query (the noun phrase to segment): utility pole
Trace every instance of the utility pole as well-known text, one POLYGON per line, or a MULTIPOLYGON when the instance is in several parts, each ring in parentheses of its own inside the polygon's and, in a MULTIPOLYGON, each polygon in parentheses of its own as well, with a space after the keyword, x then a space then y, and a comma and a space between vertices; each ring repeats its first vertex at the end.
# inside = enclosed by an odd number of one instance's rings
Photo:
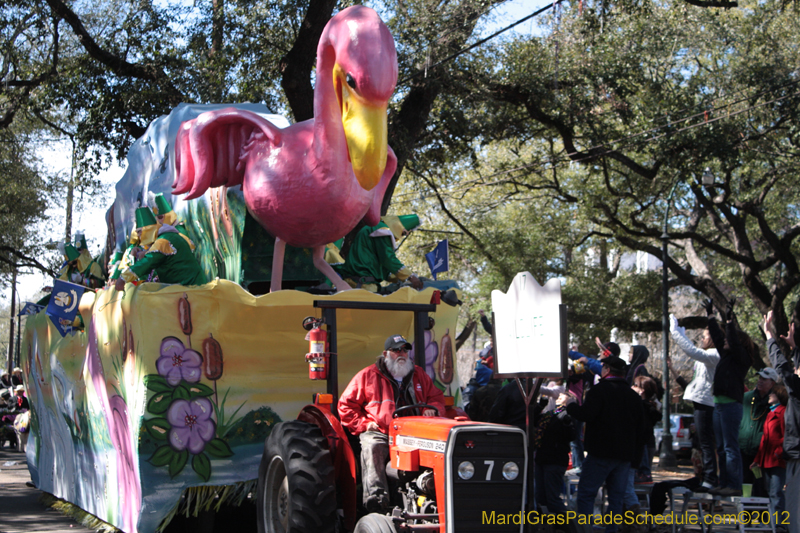
POLYGON ((14 352, 14 337, 15 323, 16 301, 16 287, 17 269, 15 264, 12 271, 11 301, 9 337, 8 346, 7 369, 10 374, 13 367, 15 350, 14 352))

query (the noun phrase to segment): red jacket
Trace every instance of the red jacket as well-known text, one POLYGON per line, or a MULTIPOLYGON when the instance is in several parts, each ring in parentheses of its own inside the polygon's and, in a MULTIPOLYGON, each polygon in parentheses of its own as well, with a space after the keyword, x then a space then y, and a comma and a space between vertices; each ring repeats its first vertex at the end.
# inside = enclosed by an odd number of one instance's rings
POLYGON ((381 370, 383 361, 379 361, 355 375, 341 396, 338 406, 342 424, 354 435, 358 435, 366 431, 367 426, 370 421, 376 422, 383 433, 387 434, 397 399, 401 405, 410 405, 410 392, 413 383, 413 403, 427 403, 437 408, 440 416, 444 416, 445 410, 443 392, 436 387, 431 379, 421 367, 415 366, 413 373, 399 384, 381 370))
POLYGON ((786 468, 786 461, 782 458, 785 427, 784 413, 786 409, 784 405, 780 405, 774 410, 769 412, 764 423, 762 437, 758 452, 753 462, 764 468, 771 468, 775 467, 786 468))

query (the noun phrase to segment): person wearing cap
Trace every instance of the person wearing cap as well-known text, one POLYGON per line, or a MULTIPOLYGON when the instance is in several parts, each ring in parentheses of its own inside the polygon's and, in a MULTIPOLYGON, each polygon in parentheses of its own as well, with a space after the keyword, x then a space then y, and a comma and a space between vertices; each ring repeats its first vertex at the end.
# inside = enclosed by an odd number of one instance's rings
POLYGON ((767 497, 767 493, 761 479, 756 480, 755 476, 749 468, 758 452, 763 433, 763 429, 766 418, 770 411, 769 404, 770 394, 776 384, 780 379, 774 368, 766 367, 757 372, 758 380, 754 389, 745 393, 743 399, 743 414, 739 430, 739 444, 743 467, 743 483, 753 484, 752 495, 756 497, 767 497))
POLYGON ((4 389, 12 388, 11 377, 7 370, 3 370, 0 374, 0 391, 4 389))
POLYGON ((422 289, 423 285, 419 278, 396 257, 397 242, 421 225, 418 215, 403 215, 399 216, 384 216, 377 226, 367 226, 358 231, 347 255, 345 263, 335 269, 352 288, 362 288, 371 292, 378 292, 381 282, 402 282, 407 281, 417 290, 422 289))
POLYGON ((749 469, 760 468, 764 475, 763 480, 773 507, 773 512, 777 512, 780 517, 786 509, 786 503, 783 489, 786 481, 786 462, 783 456, 783 447, 785 428, 785 411, 788 400, 788 392, 782 384, 776 383, 769 395, 769 412, 766 417, 762 438, 756 455, 749 469))
POLYGON ((57 279, 83 285, 84 283, 84 277, 78 268, 77 264, 80 254, 73 244, 60 242, 57 247, 62 254, 64 260, 57 274, 57 279))
MULTIPOLYGON (((601 380, 587 392, 582 405, 578 405, 576 396, 570 393, 566 409, 570 417, 585 422, 585 434, 584 445, 587 455, 583 461, 577 496, 577 513, 583 515, 592 515, 595 497, 602 484, 607 486, 609 511, 614 515, 622 515, 623 502, 630 477, 630 468, 639 464, 645 442, 644 421, 644 409, 641 397, 631 389, 626 380, 627 364, 617 355, 610 355, 601 359, 601 380)), ((616 524, 606 526, 607 533, 617 531, 616 524)))
POLYGON ((443 392, 438 389, 422 367, 416 366, 409 356, 412 346, 402 335, 394 335, 387 338, 384 344, 384 350, 375 363, 357 373, 343 392, 338 405, 342 425, 360 439, 363 492, 363 504, 369 512, 388 510, 390 499, 385 471, 389 453, 388 440, 389 427, 395 410, 409 405, 426 404, 432 407, 419 407, 401 412, 398 416, 424 416, 428 417, 443 416, 445 412, 443 392))
POLYGON ((790 515, 789 526, 790 533, 800 533, 800 523, 798 505, 800 501, 800 348, 800 300, 792 315, 788 333, 779 337, 792 349, 788 358, 775 339, 778 335, 773 326, 773 312, 769 311, 764 317, 763 330, 767 339, 767 346, 770 362, 779 375, 788 393, 786 408, 784 414, 784 422, 783 457, 786 463, 786 475, 785 498, 790 515))
POLYGON ((14 367, 12 371, 11 380, 11 386, 14 387, 20 386, 24 384, 23 382, 22 369, 18 367, 14 367))
POLYGON ((141 242, 144 246, 155 235, 143 258, 124 270, 115 284, 116 290, 123 290, 126 282, 135 283, 146 281, 151 272, 156 272, 159 282, 167 284, 200 285, 207 283, 205 273, 192 252, 189 242, 172 226, 160 226, 151 210, 145 207, 137 209, 137 226, 141 242))
POLYGON ((79 255, 76 261, 76 268, 84 280, 81 283, 90 288, 98 288, 103 286, 105 282, 105 277, 99 263, 93 259, 89 251, 86 241, 85 236, 83 232, 76 232, 74 242, 74 247, 77 251, 79 255))
POLYGON ((176 213, 169 202, 162 193, 153 196, 153 205, 152 210, 161 226, 169 226, 174 228, 187 240, 193 252, 195 249, 195 244, 189 237, 188 232, 183 222, 179 221, 176 213))
POLYGON ((602 369, 601 359, 610 356, 619 357, 621 352, 620 346, 614 342, 607 342, 600 345, 601 350, 597 358, 588 357, 581 353, 573 350, 568 351, 568 358, 580 362, 588 367, 591 372, 600 376, 602 369))
POLYGON ((144 251, 139 243, 139 231, 138 233, 135 228, 131 233, 128 245, 123 253, 121 258, 116 264, 109 278, 110 281, 114 282, 119 279, 123 271, 135 264, 139 251, 144 251))
POLYGON ((24 386, 20 384, 15 387, 14 391, 16 395, 16 410, 19 411, 27 410, 30 408, 28 400, 25 396, 25 391, 24 386))

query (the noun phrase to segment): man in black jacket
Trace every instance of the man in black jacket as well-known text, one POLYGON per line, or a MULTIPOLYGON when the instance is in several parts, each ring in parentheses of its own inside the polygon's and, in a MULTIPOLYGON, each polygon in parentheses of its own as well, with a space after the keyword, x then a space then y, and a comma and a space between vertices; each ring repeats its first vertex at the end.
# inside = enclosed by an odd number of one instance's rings
MULTIPOLYGON (((588 456, 584 459, 578 488, 577 513, 583 515, 592 514, 595 495, 604 482, 607 486, 609 511, 614 515, 622 513, 623 499, 627 487, 630 467, 639 463, 644 445, 644 413, 642 401, 639 395, 631 389, 626 380, 626 363, 616 355, 602 359, 601 380, 588 391, 583 405, 577 405, 574 395, 568 400, 567 413, 575 419, 586 422, 584 445, 588 456)), ((617 531, 617 526, 613 524, 606 527, 606 533, 617 531)))
POLYGON ((771 310, 764 319, 764 329, 767 339, 767 347, 769 354, 770 362, 781 377, 789 394, 789 400, 784 415, 785 429, 783 447, 786 464, 786 476, 785 499, 787 505, 786 509, 790 514, 788 520, 790 533, 800 533, 800 474, 800 351, 798 347, 800 332, 798 311, 796 307, 787 336, 780 336, 791 348, 791 357, 787 358, 782 352, 774 337, 771 310))

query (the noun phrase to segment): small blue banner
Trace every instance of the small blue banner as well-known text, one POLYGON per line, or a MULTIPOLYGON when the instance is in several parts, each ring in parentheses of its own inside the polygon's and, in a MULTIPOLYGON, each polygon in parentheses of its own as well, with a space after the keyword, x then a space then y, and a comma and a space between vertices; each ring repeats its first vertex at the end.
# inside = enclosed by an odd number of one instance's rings
POLYGON ((25 302, 25 305, 21 309, 18 314, 18 316, 32 315, 36 314, 45 308, 45 306, 30 302, 25 302))
POLYGON ((437 274, 441 272, 445 272, 449 270, 449 247, 448 240, 444 240, 439 242, 433 251, 429 252, 425 256, 430 268, 434 280, 437 280, 437 274))
POLYGON ((72 324, 78 312, 78 306, 82 295, 85 289, 84 286, 60 280, 54 280, 54 284, 46 313, 54 324, 62 337, 69 333, 73 332, 72 324))

